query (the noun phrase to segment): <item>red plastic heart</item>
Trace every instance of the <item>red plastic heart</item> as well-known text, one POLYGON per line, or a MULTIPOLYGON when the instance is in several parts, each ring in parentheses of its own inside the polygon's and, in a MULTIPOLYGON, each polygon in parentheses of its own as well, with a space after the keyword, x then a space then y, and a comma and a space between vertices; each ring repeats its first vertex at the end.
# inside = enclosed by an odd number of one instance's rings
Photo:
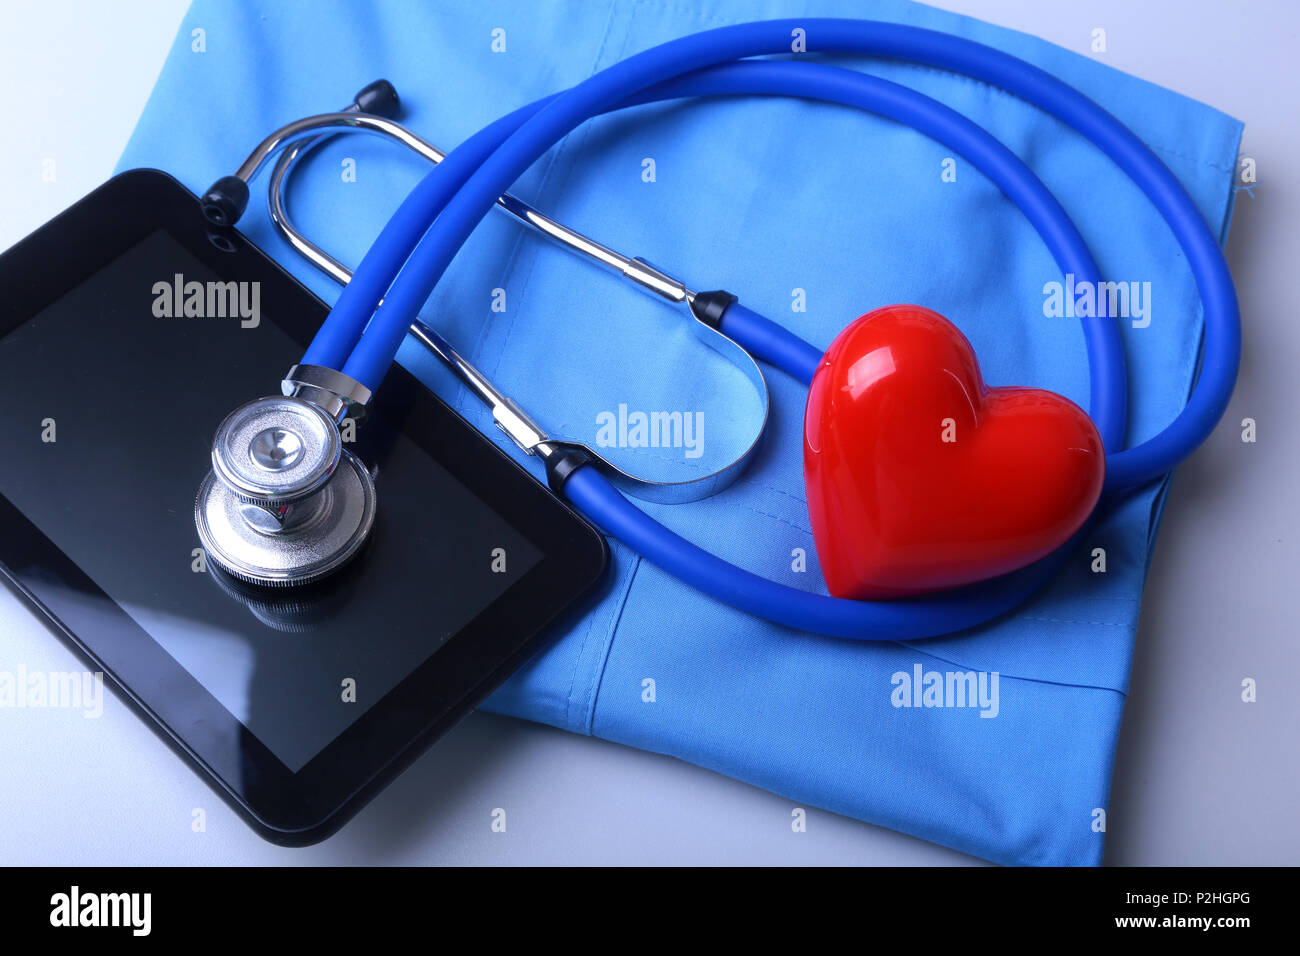
POLYGON ((811 385, 805 413, 804 467, 807 502, 816 549, 829 592, 838 597, 873 600, 913 595, 961 586, 1012 571, 1048 554, 1080 528, 1097 503, 1104 477, 1104 446, 1088 414, 1068 399, 1049 391, 1020 387, 990 388, 984 384, 972 346, 957 327, 936 312, 914 305, 894 305, 871 311, 845 328, 826 352, 811 385))

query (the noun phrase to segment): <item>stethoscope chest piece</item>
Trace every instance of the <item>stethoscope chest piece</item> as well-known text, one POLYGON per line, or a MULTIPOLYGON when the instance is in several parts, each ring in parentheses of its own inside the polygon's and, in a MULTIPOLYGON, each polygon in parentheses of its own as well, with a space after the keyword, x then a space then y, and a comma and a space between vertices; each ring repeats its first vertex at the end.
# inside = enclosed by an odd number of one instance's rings
POLYGON ((258 399, 235 409, 219 426, 212 448, 212 469, 201 483, 195 505, 195 522, 202 545, 210 559, 237 579, 260 585, 281 586, 304 584, 325 576, 343 566, 363 545, 373 525, 376 508, 376 487, 363 463, 343 447, 336 421, 318 406, 302 398, 277 396, 258 399))

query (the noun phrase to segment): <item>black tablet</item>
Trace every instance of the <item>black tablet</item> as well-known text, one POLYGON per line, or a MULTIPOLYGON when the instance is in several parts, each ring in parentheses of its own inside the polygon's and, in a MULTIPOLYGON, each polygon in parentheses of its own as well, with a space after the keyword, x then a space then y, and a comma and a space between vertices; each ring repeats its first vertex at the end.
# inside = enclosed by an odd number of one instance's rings
POLYGON ((69 642, 186 756, 263 836, 281 844, 303 845, 326 837, 540 647, 546 624, 597 582, 608 557, 603 539, 591 526, 400 367, 393 367, 349 447, 375 472, 380 504, 371 542, 344 571, 306 588, 266 589, 243 585, 204 560, 193 521, 195 493, 207 469, 213 431, 231 408, 272 393, 328 312, 326 306, 235 230, 209 227, 194 195, 161 171, 123 172, 0 257, 0 377, 7 395, 0 421, 0 567, 69 642))

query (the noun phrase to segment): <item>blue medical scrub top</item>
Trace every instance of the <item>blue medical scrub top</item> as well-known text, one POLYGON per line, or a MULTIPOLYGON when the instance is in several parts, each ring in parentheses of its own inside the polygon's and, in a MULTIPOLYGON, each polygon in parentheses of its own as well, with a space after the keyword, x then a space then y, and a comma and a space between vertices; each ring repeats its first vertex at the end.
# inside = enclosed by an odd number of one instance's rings
MULTIPOLYGON (((612 567, 598 593, 562 622, 557 641, 489 699, 487 708, 684 759, 786 796, 1005 864, 1097 864, 1103 855, 1104 819, 1144 580, 1167 481, 1112 508, 1059 577, 1018 611, 967 633, 912 643, 865 643, 814 636, 765 623, 709 600, 614 542, 612 567)), ((918 302, 949 316, 974 343, 987 383, 1048 387, 1088 406, 1086 363, 1078 319, 1048 314, 1049 284, 1063 279, 1038 236, 1008 200, 963 159, 911 129, 851 109, 794 100, 749 98, 658 104, 591 121, 554 148, 517 183, 516 194, 615 248, 650 259, 698 288, 723 288, 822 347, 856 316, 890 302, 918 302)), ((404 122, 447 150, 499 115, 665 40, 721 25, 784 16, 872 16, 955 33, 1021 56, 1079 88, 1132 128, 1180 178, 1214 230, 1226 236, 1241 123, 1206 106, 1106 67, 1105 54, 1079 55, 1025 35, 912 3, 839 0, 573 0, 366 4, 197 0, 191 9, 119 168, 159 166, 199 193, 280 123, 343 106, 370 79, 390 77, 404 98, 404 122)), ((556 434, 594 442, 609 413, 699 411, 704 428, 697 449, 609 447, 614 462, 662 477, 710 470, 735 455, 753 431, 756 400, 742 375, 696 342, 680 312, 609 277, 502 216, 489 215, 457 258, 421 314, 556 434)), ((915 88, 966 114, 1019 154, 1052 189, 1090 244, 1104 277, 1145 287, 1145 316, 1121 320, 1131 386, 1129 442, 1147 439, 1175 417, 1192 384, 1201 341, 1201 308, 1185 260, 1158 214, 1115 166, 1064 125, 989 85, 925 67, 869 58, 828 58, 915 88)), ((770 436, 747 474, 715 499, 683 506, 645 506, 656 518, 728 560, 795 587, 822 590, 800 479, 803 386, 773 370, 770 436)), ((350 266, 426 168, 419 159, 376 138, 344 137, 311 156, 290 199, 301 226, 350 266)), ((512 454, 482 407, 409 339, 398 359, 512 454)), ((240 227, 329 302, 339 289, 292 253, 256 201, 240 227)))

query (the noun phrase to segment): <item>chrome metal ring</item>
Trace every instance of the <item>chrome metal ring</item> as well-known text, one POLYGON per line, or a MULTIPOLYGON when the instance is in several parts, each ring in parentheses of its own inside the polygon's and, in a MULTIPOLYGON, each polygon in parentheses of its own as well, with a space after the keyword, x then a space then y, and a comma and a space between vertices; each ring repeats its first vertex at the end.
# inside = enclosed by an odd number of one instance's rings
POLYGON ((248 521, 249 503, 210 471, 201 483, 195 504, 195 522, 201 543, 209 558, 237 579, 259 585, 275 587, 306 584, 318 580, 343 567, 361 548, 371 532, 376 514, 377 496, 373 479, 360 459, 343 449, 340 465, 329 482, 321 490, 308 519, 286 530, 271 534, 248 521))

